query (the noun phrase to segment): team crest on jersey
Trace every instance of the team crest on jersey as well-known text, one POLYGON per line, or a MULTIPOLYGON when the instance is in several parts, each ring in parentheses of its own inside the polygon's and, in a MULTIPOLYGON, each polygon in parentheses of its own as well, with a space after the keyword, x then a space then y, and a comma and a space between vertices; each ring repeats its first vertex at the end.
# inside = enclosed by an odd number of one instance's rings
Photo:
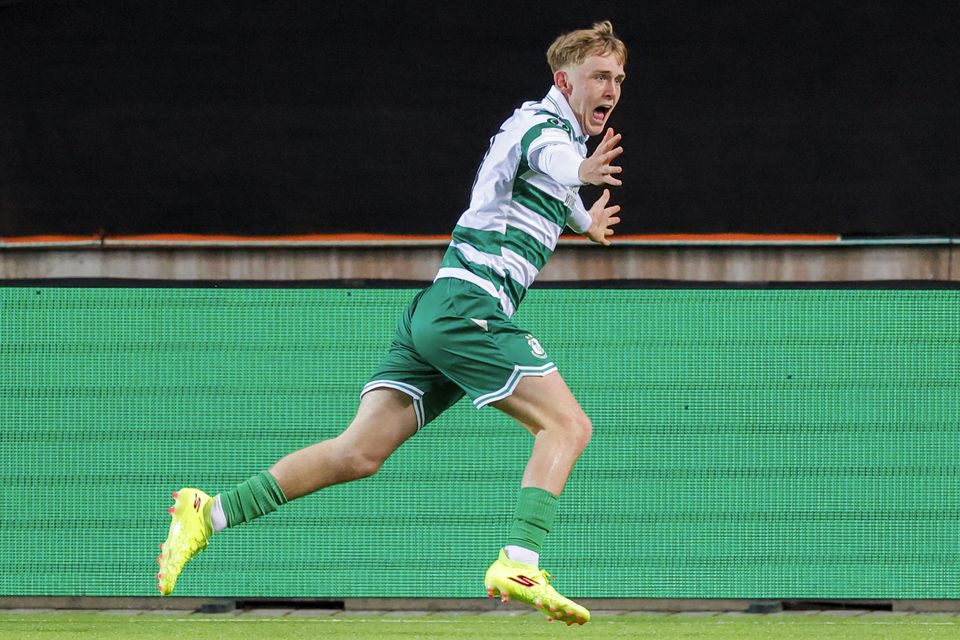
POLYGON ((536 357, 544 359, 548 357, 547 354, 539 342, 535 337, 528 333, 525 337, 527 341, 531 348, 531 353, 536 357))
POLYGON ((571 133, 571 130, 569 126, 566 122, 556 118, 551 118, 547 120, 551 124, 556 126, 560 128, 568 133, 571 133))

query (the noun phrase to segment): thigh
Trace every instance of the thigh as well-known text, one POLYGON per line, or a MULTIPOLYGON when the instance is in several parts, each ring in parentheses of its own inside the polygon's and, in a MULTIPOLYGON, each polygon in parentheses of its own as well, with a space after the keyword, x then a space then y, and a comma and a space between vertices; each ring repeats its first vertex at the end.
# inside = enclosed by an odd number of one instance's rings
POLYGON ((463 397, 464 393, 457 385, 429 364, 402 352, 391 351, 371 378, 364 387, 361 393, 361 404, 373 391, 392 390, 406 396, 410 402, 419 429, 428 424, 463 397))
POLYGON ((547 428, 562 427, 571 423, 579 423, 586 420, 585 414, 560 374, 556 371, 543 377, 525 377, 519 382, 511 395, 494 403, 493 406, 521 423, 534 435, 547 428))
POLYGON ((363 452, 367 457, 384 460, 418 430, 418 419, 411 397, 404 393, 390 388, 377 388, 362 396, 356 415, 348 427, 338 437, 338 441, 353 451, 363 452))

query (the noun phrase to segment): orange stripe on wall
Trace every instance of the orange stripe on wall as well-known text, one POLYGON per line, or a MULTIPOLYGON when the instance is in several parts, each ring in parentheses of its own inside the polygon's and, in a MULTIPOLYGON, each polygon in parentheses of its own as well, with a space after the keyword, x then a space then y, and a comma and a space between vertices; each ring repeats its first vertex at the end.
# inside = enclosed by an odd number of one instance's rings
MULTIPOLYGON (((649 241, 689 241, 706 242, 713 241, 722 242, 739 241, 762 242, 835 242, 841 240, 841 236, 837 235, 815 234, 761 234, 739 233, 716 233, 714 234, 652 234, 630 235, 614 235, 611 239, 614 243, 618 240, 649 241)), ((566 239, 581 239, 585 241, 590 241, 582 236, 562 236, 566 239)))
POLYGON ((201 234, 157 234, 108 236, 104 239, 120 242, 147 242, 151 241, 178 242, 301 242, 371 241, 369 242, 407 240, 413 241, 432 240, 450 240, 450 235, 414 235, 392 234, 344 233, 342 234, 310 234, 306 235, 266 236, 209 235, 201 234))
POLYGON ((96 234, 90 235, 38 235, 28 236, 0 237, 0 243, 5 244, 52 243, 79 242, 101 242, 102 236, 96 234))

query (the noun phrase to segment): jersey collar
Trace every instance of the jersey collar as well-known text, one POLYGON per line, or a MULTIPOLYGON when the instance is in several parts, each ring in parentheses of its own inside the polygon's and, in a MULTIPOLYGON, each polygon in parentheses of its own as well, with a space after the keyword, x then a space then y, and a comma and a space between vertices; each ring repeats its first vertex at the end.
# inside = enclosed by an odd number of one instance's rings
POLYGON ((579 143, 586 144, 587 136, 583 135, 580 124, 568 103, 566 98, 556 86, 552 86, 543 101, 543 104, 548 105, 550 110, 562 118, 570 122, 573 128, 574 136, 579 143))

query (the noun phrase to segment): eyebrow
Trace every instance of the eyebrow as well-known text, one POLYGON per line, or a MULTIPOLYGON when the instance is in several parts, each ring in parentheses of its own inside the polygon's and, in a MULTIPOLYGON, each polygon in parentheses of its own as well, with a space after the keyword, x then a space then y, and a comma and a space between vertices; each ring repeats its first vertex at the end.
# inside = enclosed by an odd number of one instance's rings
MULTIPOLYGON (((596 72, 596 73, 600 75, 610 76, 611 72, 604 70, 600 70, 596 72)), ((625 79, 625 74, 619 74, 614 77, 621 80, 625 79)))

